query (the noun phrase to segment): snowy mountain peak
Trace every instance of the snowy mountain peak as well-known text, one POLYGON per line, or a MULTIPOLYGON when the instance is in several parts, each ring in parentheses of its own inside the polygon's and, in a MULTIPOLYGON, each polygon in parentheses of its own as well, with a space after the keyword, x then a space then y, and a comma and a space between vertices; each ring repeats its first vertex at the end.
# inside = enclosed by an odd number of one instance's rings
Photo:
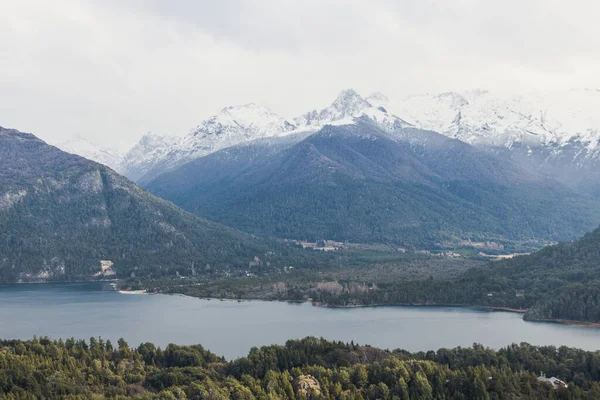
POLYGON ((241 135, 249 139, 273 136, 293 130, 295 126, 266 107, 252 103, 238 106, 230 106, 223 108, 220 113, 204 121, 193 131, 191 135, 205 137, 212 135, 241 135))
POLYGON ((363 110, 372 107, 372 106, 353 89, 348 89, 340 92, 334 102, 327 108, 321 111, 319 115, 319 120, 334 122, 346 119, 347 118, 354 118, 360 116, 363 110))
POLYGON ((161 139, 149 136, 141 141, 127 156, 128 176, 132 179, 143 182, 150 180, 158 174, 172 169, 193 160, 227 147, 233 146, 258 139, 284 136, 295 130, 295 126, 268 108, 254 103, 250 103, 242 105, 225 107, 217 114, 208 118, 201 123, 186 136, 178 140, 166 139, 161 139))
POLYGON ((177 137, 157 134, 152 132, 149 132, 143 136, 138 143, 131 148, 124 158, 126 163, 136 162, 140 155, 145 154, 150 154, 156 150, 174 145, 181 139, 177 137))
POLYGON ((133 180, 137 180, 147 173, 152 165, 165 157, 171 147, 178 143, 182 139, 177 137, 160 135, 152 132, 149 132, 140 139, 140 141, 131 148, 124 157, 122 164, 127 176, 133 180))
MULTIPOLYGON (((320 111, 313 110, 293 120, 297 126, 312 127, 316 127, 333 124, 334 125, 351 124, 355 123, 358 119, 366 117, 377 123, 381 127, 388 130, 393 130, 406 127, 411 125, 401 119, 393 115, 388 113, 384 106, 377 104, 373 104, 361 96, 354 89, 348 89, 340 92, 335 101, 328 107, 320 111)), ((386 97, 380 94, 379 100, 383 100, 386 97)), ((376 103, 377 98, 374 98, 374 103, 376 103)))
POLYGON ((350 116, 355 113, 363 109, 371 106, 368 102, 359 95, 355 90, 351 89, 347 89, 340 92, 337 97, 335 101, 331 104, 330 109, 334 109, 340 112, 341 115, 346 116, 350 116))

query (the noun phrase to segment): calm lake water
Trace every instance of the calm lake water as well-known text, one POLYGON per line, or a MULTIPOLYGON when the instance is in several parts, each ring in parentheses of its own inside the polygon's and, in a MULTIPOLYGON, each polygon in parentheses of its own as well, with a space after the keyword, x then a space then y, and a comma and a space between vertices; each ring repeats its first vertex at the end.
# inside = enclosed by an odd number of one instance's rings
POLYGON ((30 339, 34 335, 61 338, 71 337, 88 339, 93 336, 100 336, 115 342, 122 336, 132 347, 144 342, 152 342, 164 348, 168 343, 187 344, 201 344, 215 353, 231 359, 246 355, 251 347, 272 344, 284 344, 288 339, 315 336, 333 340, 352 341, 390 349, 401 348, 412 351, 471 345, 475 342, 497 348, 513 343, 526 342, 539 345, 564 345, 591 350, 600 349, 600 329, 568 326, 556 324, 524 322, 519 314, 450 307, 376 307, 349 309, 332 309, 303 304, 251 301, 240 302, 199 299, 181 296, 121 294, 100 283, 79 283, 75 284, 37 284, 0 286, 0 338, 30 339))

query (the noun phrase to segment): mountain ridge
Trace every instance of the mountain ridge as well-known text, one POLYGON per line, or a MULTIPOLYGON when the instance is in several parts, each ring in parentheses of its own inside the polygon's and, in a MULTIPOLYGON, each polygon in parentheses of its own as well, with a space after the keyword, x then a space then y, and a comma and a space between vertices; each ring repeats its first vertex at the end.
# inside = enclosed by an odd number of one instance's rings
MULTIPOLYGON (((302 131, 314 132, 328 124, 349 124, 365 116, 374 121, 383 129, 392 131, 410 127, 437 132, 481 148, 518 163, 529 170, 557 176, 563 183, 588 190, 595 195, 600 194, 600 119, 594 110, 600 105, 600 90, 577 90, 547 94, 508 95, 481 90, 476 90, 412 96, 397 102, 391 101, 379 91, 364 98, 351 88, 340 92, 331 105, 321 110, 313 110, 288 120, 274 113, 268 108, 253 103, 223 108, 220 113, 206 119, 183 138, 163 140, 163 144, 146 148, 139 142, 125 157, 121 166, 108 165, 141 183, 146 183, 166 171, 223 148, 269 137, 276 137, 302 131)), ((109 163, 100 156, 81 150, 82 155, 100 162, 109 163)))
POLYGON ((148 153, 148 157, 138 156, 135 161, 128 161, 129 153, 125 158, 126 174, 141 183, 147 183, 162 173, 173 169, 195 159, 205 156, 221 149, 260 139, 275 138, 301 132, 314 132, 328 124, 349 124, 360 118, 368 118, 376 122, 383 128, 391 131, 410 126, 406 121, 388 113, 385 109, 373 106, 351 88, 340 92, 338 96, 330 106, 320 111, 314 110, 294 119, 290 122, 273 112, 269 108, 252 103, 239 106, 230 106, 223 108, 221 112, 205 120, 186 136, 175 143, 168 144, 158 151, 161 155, 156 159, 157 148, 148 153))

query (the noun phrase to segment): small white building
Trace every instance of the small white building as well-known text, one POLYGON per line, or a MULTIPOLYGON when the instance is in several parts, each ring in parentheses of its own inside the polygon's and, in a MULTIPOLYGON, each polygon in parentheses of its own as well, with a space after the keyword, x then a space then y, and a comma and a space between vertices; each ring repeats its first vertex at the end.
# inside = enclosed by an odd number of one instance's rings
POLYGON ((549 377, 551 378, 546 377, 544 373, 542 372, 538 378, 538 381, 544 383, 548 383, 552 385, 554 389, 563 388, 568 388, 568 385, 563 381, 555 377, 549 377))

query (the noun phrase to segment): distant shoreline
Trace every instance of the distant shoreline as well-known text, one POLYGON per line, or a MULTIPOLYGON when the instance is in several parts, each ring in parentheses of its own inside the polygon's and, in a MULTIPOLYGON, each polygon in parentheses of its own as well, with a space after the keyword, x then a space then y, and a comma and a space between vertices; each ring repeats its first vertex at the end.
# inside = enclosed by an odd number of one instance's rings
POLYGON ((380 304, 358 305, 336 305, 322 304, 318 302, 312 302, 315 306, 331 308, 354 308, 377 307, 445 307, 464 308, 477 309, 489 311, 499 311, 524 314, 528 311, 524 309, 517 309, 505 307, 498 307, 475 305, 453 304, 435 304, 423 303, 401 304, 380 304))
MULTIPOLYGON (((520 314, 524 315, 529 310, 504 307, 485 306, 477 305, 451 304, 383 304, 357 305, 332 305, 306 300, 296 300, 274 299, 274 300, 254 298, 230 299, 207 297, 202 297, 192 296, 181 293, 165 293, 159 292, 155 294, 172 295, 178 295, 193 298, 208 300, 223 301, 250 302, 255 301, 293 303, 303 303, 310 304, 316 307, 335 309, 345 309, 377 307, 434 307, 461 308, 475 310, 481 310, 493 312, 506 312, 520 314)), ((600 323, 592 322, 557 319, 552 320, 548 319, 543 320, 535 319, 521 319, 526 322, 543 323, 553 323, 572 326, 576 326, 592 328, 600 328, 600 323)))
POLYGON ((592 322, 582 321, 563 319, 529 319, 525 321, 531 322, 548 323, 553 323, 571 326, 576 326, 590 328, 600 328, 600 322, 592 322))
POLYGON ((113 279, 108 279, 86 280, 75 280, 53 281, 36 280, 34 281, 20 281, 12 282, 0 283, 0 286, 5 285, 14 285, 37 284, 60 284, 83 283, 93 283, 97 282, 99 283, 112 282, 116 282, 120 279, 115 278, 113 279))
MULTIPOLYGON (((247 301, 263 301, 270 302, 275 301, 289 303, 307 303, 317 307, 329 308, 333 309, 338 308, 344 308, 348 309, 355 308, 382 307, 448 307, 463 308, 475 310, 480 310, 506 312, 522 314, 526 313, 527 309, 518 309, 506 307, 485 306, 479 305, 451 304, 426 304, 422 303, 412 304, 377 304, 339 305, 325 304, 318 302, 306 300, 267 299, 255 298, 246 298, 236 299, 192 296, 182 293, 178 293, 150 292, 146 289, 138 290, 123 290, 115 289, 118 293, 128 295, 158 294, 165 295, 179 295, 199 299, 221 301, 234 301, 238 302, 247 301)), ((600 328, 600 322, 593 322, 562 319, 522 319, 527 322, 546 323, 553 323, 571 326, 575 326, 591 328, 600 328)), ((106 282, 117 282, 119 279, 106 279, 104 280, 55 281, 19 282, 0 284, 0 285, 23 284, 58 284, 81 283, 106 282)))
POLYGON ((148 291, 144 289, 145 290, 117 290, 117 292, 121 294, 132 295, 153 294, 154 293, 148 292, 148 291))
MULTIPOLYGON (((204 297, 194 296, 182 293, 169 293, 159 292, 153 293, 142 290, 132 291, 118 290, 127 294, 137 294, 138 291, 142 294, 176 295, 212 301, 229 301, 242 302, 247 301, 280 302, 285 303, 310 304, 316 307, 335 309, 345 309, 377 307, 433 307, 462 308, 475 310, 496 311, 524 314, 528 311, 525 309, 517 309, 505 307, 498 307, 475 305, 453 304, 427 304, 423 303, 411 304, 370 304, 348 305, 338 305, 326 304, 319 302, 309 300, 277 299, 245 298, 236 299, 228 298, 204 297)), ((600 323, 597 324, 600 328, 600 323)))

